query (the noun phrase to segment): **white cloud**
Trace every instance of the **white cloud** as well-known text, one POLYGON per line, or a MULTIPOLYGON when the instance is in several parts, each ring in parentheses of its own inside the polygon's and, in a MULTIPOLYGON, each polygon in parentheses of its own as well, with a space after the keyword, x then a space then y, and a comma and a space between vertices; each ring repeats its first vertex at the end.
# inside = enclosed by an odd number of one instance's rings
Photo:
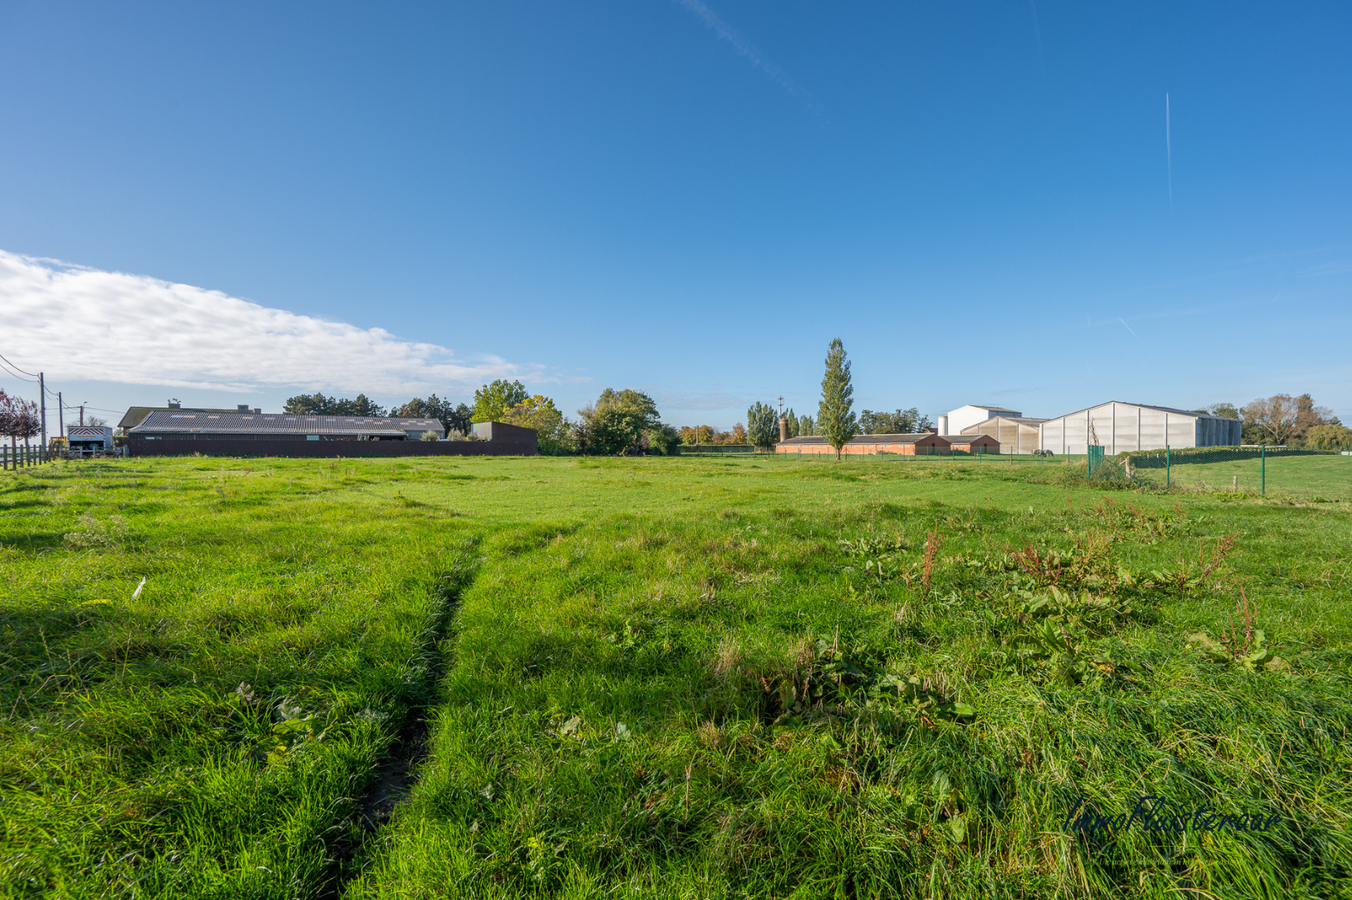
POLYGON ((0 351, 23 368, 45 371, 49 379, 88 380, 218 390, 243 390, 278 387, 351 394, 418 395, 456 385, 476 386, 500 377, 547 381, 538 365, 516 365, 493 355, 464 360, 440 345, 403 340, 378 327, 369 329, 265 307, 221 292, 137 275, 102 271, 52 260, 21 256, 0 250, 0 321, 4 322, 0 351))

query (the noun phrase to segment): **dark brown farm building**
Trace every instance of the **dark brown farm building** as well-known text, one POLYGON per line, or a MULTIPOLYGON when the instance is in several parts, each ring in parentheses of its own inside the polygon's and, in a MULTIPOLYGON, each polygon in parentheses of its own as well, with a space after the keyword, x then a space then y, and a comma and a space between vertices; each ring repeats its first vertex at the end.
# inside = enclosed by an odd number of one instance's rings
MULTIPOLYGON (((126 430, 129 456, 225 455, 326 458, 361 457, 503 455, 534 455, 538 453, 536 430, 499 423, 473 423, 473 440, 445 440, 445 428, 438 419, 421 417, 336 416, 297 414, 264 414, 242 406, 236 411, 187 410, 179 408, 147 409, 137 425, 126 430)), ((135 418, 141 411, 133 410, 126 418, 135 418)))
POLYGON ((214 412, 173 409, 151 409, 139 424, 127 430, 128 437, 146 440, 191 439, 282 440, 305 441, 403 441, 420 439, 429 430, 440 440, 446 430, 438 419, 427 417, 389 417, 292 414, 263 414, 241 407, 238 411, 214 412))

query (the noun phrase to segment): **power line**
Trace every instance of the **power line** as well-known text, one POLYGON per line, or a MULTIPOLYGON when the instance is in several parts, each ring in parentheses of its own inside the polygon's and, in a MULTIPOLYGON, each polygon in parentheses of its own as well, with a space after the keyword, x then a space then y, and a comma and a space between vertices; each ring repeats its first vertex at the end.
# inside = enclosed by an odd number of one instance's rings
POLYGON ((110 409, 104 408, 94 407, 88 404, 76 404, 78 403, 66 404, 63 403, 62 409, 67 410, 77 410, 81 409, 104 412, 116 415, 123 414, 125 410, 110 409))
MULTIPOLYGON (((14 364, 0 353, 0 370, 20 380, 40 384, 45 395, 58 399, 62 408, 74 410, 81 408, 82 404, 64 404, 60 399, 60 393, 46 386, 43 380, 36 376, 28 377, 34 375, 14 364)), ((115 414, 122 412, 122 410, 99 408, 83 404, 83 408, 115 414)))
MULTIPOLYGON (((38 378, 29 378, 17 372, 23 370, 12 371, 6 361, 0 363, 0 369, 4 369, 6 374, 8 374, 17 379, 37 384, 38 378)), ((4 360, 1 356, 0 360, 4 360)))
POLYGON ((1 354, 0 356, 0 361, 2 361, 11 368, 26 375, 36 378, 35 373, 27 372, 11 362, 1 354))

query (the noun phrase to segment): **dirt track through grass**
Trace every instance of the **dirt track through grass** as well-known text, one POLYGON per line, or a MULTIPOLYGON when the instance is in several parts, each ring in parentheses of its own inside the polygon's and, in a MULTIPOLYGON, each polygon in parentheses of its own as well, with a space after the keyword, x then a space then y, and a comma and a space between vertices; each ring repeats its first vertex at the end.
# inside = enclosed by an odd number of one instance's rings
POLYGON ((443 603, 444 577, 461 569, 467 535, 446 534, 421 511, 390 503, 380 516, 352 512, 338 496, 353 491, 337 468, 194 463, 103 464, 46 469, 3 483, 4 513, 0 565, 7 589, 2 618, 0 700, 8 713, 0 737, 0 789, 4 791, 0 890, 10 895, 273 896, 312 894, 334 877, 340 848, 360 841, 356 804, 425 679, 417 639, 443 603))

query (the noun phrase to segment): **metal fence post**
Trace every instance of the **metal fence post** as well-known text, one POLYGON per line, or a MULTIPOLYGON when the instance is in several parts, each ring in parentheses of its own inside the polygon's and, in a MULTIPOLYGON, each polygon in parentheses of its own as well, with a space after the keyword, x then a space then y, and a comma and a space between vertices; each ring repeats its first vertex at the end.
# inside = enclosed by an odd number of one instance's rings
POLYGON ((1170 488, 1170 449, 1168 445, 1166 445, 1166 489, 1170 488))
POLYGON ((1265 445, 1260 446, 1261 483, 1261 493, 1265 495, 1265 445))

